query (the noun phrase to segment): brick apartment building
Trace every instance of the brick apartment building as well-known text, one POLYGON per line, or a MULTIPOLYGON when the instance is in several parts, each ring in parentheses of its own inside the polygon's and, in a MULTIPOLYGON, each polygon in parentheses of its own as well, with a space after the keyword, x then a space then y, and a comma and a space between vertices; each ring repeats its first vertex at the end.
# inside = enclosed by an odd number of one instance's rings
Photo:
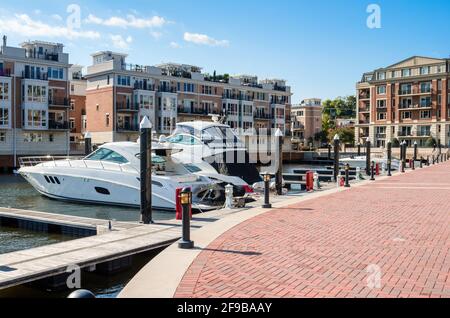
POLYGON ((240 76, 208 75, 201 72, 201 68, 195 66, 170 63, 153 66, 130 65, 125 62, 128 55, 106 51, 93 54, 93 65, 88 67, 86 98, 87 130, 91 133, 94 144, 115 141, 136 140, 138 136, 139 123, 143 116, 148 116, 159 134, 169 134, 177 122, 197 120, 211 120, 211 115, 226 112, 228 124, 240 134, 259 128, 280 128, 290 136, 290 124, 291 92, 284 80, 266 80, 260 81, 254 76, 240 76))
POLYGON ((319 142, 314 141, 314 136, 322 130, 322 103, 321 99, 316 98, 312 98, 303 100, 300 104, 292 106, 291 116, 292 118, 291 126, 292 134, 292 143, 295 147, 295 145, 308 146, 309 141, 307 140, 313 139, 313 144, 317 144, 319 142))
POLYGON ((19 156, 51 155, 67 155, 70 149, 68 116, 69 108, 69 83, 68 79, 69 61, 69 55, 63 52, 63 44, 35 41, 25 42, 19 47, 12 47, 7 45, 7 39, 4 35, 0 53, 0 168, 7 168, 16 167, 19 156))
POLYGON ((449 90, 450 85, 449 78, 449 59, 443 59, 415 56, 390 66, 372 71, 364 74, 361 82, 357 83, 357 120, 355 132, 355 140, 363 144, 368 136, 372 144, 378 147, 385 146, 387 142, 396 138, 401 141, 405 140, 410 145, 416 141, 419 146, 425 146, 426 140, 431 137, 445 146, 450 146, 449 128, 450 124, 449 105, 450 101, 449 90))

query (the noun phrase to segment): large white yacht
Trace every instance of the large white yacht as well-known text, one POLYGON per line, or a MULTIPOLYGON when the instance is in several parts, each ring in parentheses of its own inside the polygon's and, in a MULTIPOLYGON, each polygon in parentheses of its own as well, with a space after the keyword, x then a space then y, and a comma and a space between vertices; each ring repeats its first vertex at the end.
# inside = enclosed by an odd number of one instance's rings
POLYGON ((167 138, 167 142, 183 150, 184 151, 173 154, 173 157, 180 161, 193 173, 211 178, 220 182, 225 182, 234 185, 234 194, 239 196, 253 192, 251 185, 263 182, 255 163, 251 163, 246 147, 241 141, 230 126, 216 122, 193 121, 189 122, 177 123, 176 128, 172 135, 167 138))
MULTIPOLYGON (((118 142, 105 144, 86 157, 78 160, 58 159, 53 157, 39 158, 21 158, 21 166, 19 173, 39 192, 45 196, 55 199, 89 203, 104 204, 138 207, 140 203, 140 148, 138 143, 130 142, 118 142)), ((223 190, 216 182, 205 176, 193 174, 183 165, 172 160, 173 153, 182 149, 174 149, 167 145, 152 142, 152 147, 158 155, 152 154, 153 173, 152 178, 152 207, 161 210, 175 210, 176 188, 191 187, 193 194, 193 208, 197 210, 210 210, 224 197, 223 190)))

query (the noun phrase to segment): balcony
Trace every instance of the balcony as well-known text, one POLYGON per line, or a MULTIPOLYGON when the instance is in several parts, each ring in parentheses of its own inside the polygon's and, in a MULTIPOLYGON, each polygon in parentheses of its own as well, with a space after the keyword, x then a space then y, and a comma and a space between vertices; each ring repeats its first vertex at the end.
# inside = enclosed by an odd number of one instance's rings
POLYGON ((285 86, 274 85, 274 89, 275 91, 279 91, 286 92, 287 91, 287 87, 285 86))
POLYGON ((381 139, 385 139, 386 137, 386 133, 377 133, 376 136, 376 138, 381 139))
POLYGON ((359 99, 361 100, 365 100, 370 99, 370 93, 360 93, 359 95, 359 99))
POLYGON ((411 131, 399 131, 398 134, 399 137, 413 137, 413 135, 411 131))
POLYGON ((160 86, 158 89, 158 92, 169 93, 177 93, 177 91, 175 87, 160 86))
POLYGON ((432 108, 432 104, 430 104, 426 103, 428 104, 423 104, 405 105, 401 105, 399 106, 399 110, 417 110, 430 109, 432 108))
POLYGON ((59 97, 52 97, 48 99, 49 106, 58 107, 68 107, 70 104, 68 99, 67 98, 59 97))
POLYGON ((416 87, 411 88, 413 89, 401 89, 398 91, 398 95, 403 96, 422 95, 430 95, 434 93, 434 91, 432 88, 421 90, 423 89, 416 87))
POLYGON ((228 99, 244 101, 252 101, 255 99, 251 96, 236 94, 223 94, 222 97, 224 99, 228 99))
POLYGON ((33 74, 35 76, 30 76, 32 75, 28 72, 23 71, 22 74, 22 78, 26 79, 30 79, 39 80, 48 81, 48 75, 47 73, 33 74))
POLYGON ((127 102, 116 102, 116 111, 119 112, 134 112, 139 111, 139 105, 131 102, 129 101, 125 101, 127 102))
POLYGON ((59 55, 56 53, 41 53, 31 50, 27 50, 26 53, 26 57, 29 58, 39 59, 57 62, 59 61, 59 55))
POLYGON ((67 121, 63 121, 49 120, 48 127, 49 130, 68 130, 69 128, 69 124, 67 121))
POLYGON ((123 123, 121 124, 117 123, 116 128, 117 132, 138 132, 139 130, 139 125, 128 123, 123 123))
POLYGON ((0 76, 5 77, 11 77, 11 70, 9 69, 0 69, 0 76))
POLYGON ((134 85, 134 89, 137 90, 154 91, 155 91, 155 85, 151 84, 147 84, 139 83, 136 82, 134 85))
POLYGON ((256 119, 269 120, 271 119, 271 116, 268 114, 263 113, 259 112, 255 112, 254 114, 254 118, 256 119))

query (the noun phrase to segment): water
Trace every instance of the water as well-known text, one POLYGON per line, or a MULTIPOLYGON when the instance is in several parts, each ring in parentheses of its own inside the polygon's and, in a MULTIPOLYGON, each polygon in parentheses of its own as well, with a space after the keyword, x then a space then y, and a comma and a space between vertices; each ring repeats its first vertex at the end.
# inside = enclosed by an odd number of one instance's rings
MULTIPOLYGON (((108 220, 127 221, 138 221, 140 217, 139 209, 96 205, 71 203, 49 199, 41 195, 24 180, 21 176, 0 174, 0 207, 6 207, 38 211, 108 220)), ((133 257, 133 266, 129 269, 118 274, 109 276, 92 273, 82 273, 82 287, 91 290, 100 297, 115 297, 126 284, 157 252, 133 257)), ((10 228, 0 227, 0 254, 23 250, 56 243, 69 240, 74 238, 59 235, 55 235, 44 233, 39 233, 10 228)), ((71 291, 50 290, 30 285, 25 285, 0 291, 0 297, 66 297, 71 291)), ((153 210, 153 220, 166 220, 174 218, 174 213, 162 212, 153 210)))

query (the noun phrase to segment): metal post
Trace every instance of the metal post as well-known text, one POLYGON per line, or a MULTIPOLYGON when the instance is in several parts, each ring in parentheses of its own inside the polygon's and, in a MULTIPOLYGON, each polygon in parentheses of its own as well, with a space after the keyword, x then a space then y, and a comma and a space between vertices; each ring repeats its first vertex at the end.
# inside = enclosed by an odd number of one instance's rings
POLYGON ((416 161, 417 161, 418 151, 418 145, 416 140, 414 143, 414 151, 413 160, 416 161))
POLYGON ((182 237, 177 246, 182 249, 192 249, 194 246, 194 242, 190 240, 190 215, 192 200, 192 193, 190 188, 184 188, 180 194, 180 200, 182 207, 182 237))
POLYGON ((414 158, 411 162, 411 166, 412 170, 415 170, 415 163, 414 158))
POLYGON ((338 179, 338 175, 340 171, 339 166, 339 153, 340 141, 339 136, 337 133, 334 137, 334 181, 336 182, 338 179))
POLYGON ((92 138, 91 133, 87 132, 86 132, 84 137, 85 143, 85 155, 88 156, 92 151, 92 138))
POLYGON ((283 170, 283 150, 282 152, 283 144, 283 134, 279 127, 275 133, 275 136, 277 140, 278 148, 278 164, 276 173, 275 178, 276 189, 277 195, 282 195, 283 170))
POLYGON ((348 163, 345 166, 345 187, 350 187, 349 178, 349 173, 350 167, 348 163))
POLYGON ((387 174, 388 176, 392 176, 391 170, 392 168, 392 143, 390 140, 387 145, 387 168, 388 172, 387 174))
POLYGON ((420 159, 419 167, 422 169, 423 167, 423 156, 421 156, 420 159))
POLYGON ((402 164, 402 172, 405 172, 406 164, 407 147, 407 145, 406 141, 403 141, 403 147, 402 164))
POLYGON ((361 144, 359 143, 358 142, 357 147, 358 151, 357 152, 358 157, 361 156, 361 144))
POLYGON ((375 163, 373 160, 371 163, 371 177, 370 179, 371 181, 375 181, 375 163))
POLYGON ((428 166, 430 166, 430 160, 429 155, 427 155, 427 159, 426 164, 428 166))
POLYGON ((332 148, 331 144, 328 144, 328 160, 331 160, 331 148, 332 148))
POLYGON ((434 166, 435 162, 435 157, 436 156, 432 155, 432 163, 434 166))
POLYGON ((264 175, 264 203, 262 207, 263 208, 272 208, 272 206, 270 203, 270 182, 271 178, 270 174, 266 173, 264 175))
POLYGON ((152 162, 151 158, 152 150, 151 148, 152 144, 151 135, 152 125, 147 116, 145 116, 140 124, 140 180, 141 192, 140 196, 141 202, 140 208, 141 216, 140 222, 144 224, 149 224, 153 223, 152 216, 152 185, 151 181, 152 169, 152 162))
POLYGON ((371 144, 370 139, 371 138, 367 137, 366 142, 366 173, 369 177, 370 173, 370 169, 371 155, 371 144))

